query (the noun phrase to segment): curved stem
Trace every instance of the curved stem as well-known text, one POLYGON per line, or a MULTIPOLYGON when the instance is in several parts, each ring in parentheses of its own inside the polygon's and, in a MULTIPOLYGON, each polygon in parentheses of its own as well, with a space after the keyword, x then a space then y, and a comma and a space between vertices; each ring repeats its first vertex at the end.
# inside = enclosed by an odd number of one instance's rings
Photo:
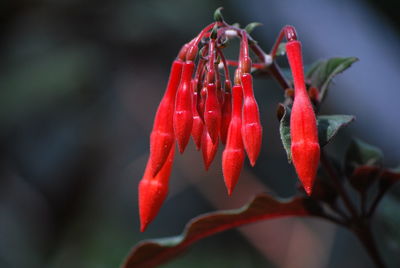
POLYGON ((326 156, 323 150, 321 150, 321 163, 330 177, 331 177, 332 181, 334 184, 345 205, 350 212, 353 218, 356 219, 358 218, 358 214, 356 209, 354 205, 351 201, 337 174, 335 170, 326 156))
POLYGON ((353 231, 359 240, 366 250, 376 266, 377 267, 381 268, 385 268, 386 266, 377 248, 376 244, 369 226, 367 225, 362 225, 362 227, 358 229, 354 229, 353 231))
POLYGON ((274 60, 274 62, 270 65, 266 69, 270 74, 279 84, 282 88, 284 90, 291 88, 291 86, 289 82, 282 73, 281 70, 274 60))

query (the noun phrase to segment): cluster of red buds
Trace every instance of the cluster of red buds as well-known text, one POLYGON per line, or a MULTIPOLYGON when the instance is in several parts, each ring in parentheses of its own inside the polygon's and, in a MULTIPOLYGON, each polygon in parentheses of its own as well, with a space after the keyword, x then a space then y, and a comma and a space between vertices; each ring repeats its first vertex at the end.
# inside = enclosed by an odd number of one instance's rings
MULTIPOLYGON (((184 152, 191 135, 198 150, 201 149, 206 171, 214 159, 220 142, 225 146, 222 157, 222 168, 225 184, 229 195, 231 195, 236 185, 247 153, 251 165, 254 166, 260 153, 262 141, 262 129, 258 107, 253 90, 252 70, 256 65, 265 66, 270 64, 276 53, 276 48, 270 56, 261 51, 245 30, 226 23, 221 16, 215 22, 207 26, 192 40, 183 46, 172 65, 168 85, 157 111, 150 139, 150 154, 144 176, 139 184, 139 209, 142 231, 154 219, 167 195, 169 178, 173 162, 176 140, 180 153, 184 152), (224 55, 223 50, 231 38, 240 38, 240 49, 237 61, 227 60, 224 55), (248 47, 264 60, 262 62, 253 64, 248 47), (233 85, 230 77, 229 66, 235 66, 233 85)), ((319 148, 315 115, 305 87, 300 44, 292 27, 288 26, 283 29, 278 44, 285 35, 288 41, 286 45, 287 54, 294 79, 295 96, 292 110, 291 129, 293 161, 298 175, 307 193, 310 195, 319 160, 319 148)))

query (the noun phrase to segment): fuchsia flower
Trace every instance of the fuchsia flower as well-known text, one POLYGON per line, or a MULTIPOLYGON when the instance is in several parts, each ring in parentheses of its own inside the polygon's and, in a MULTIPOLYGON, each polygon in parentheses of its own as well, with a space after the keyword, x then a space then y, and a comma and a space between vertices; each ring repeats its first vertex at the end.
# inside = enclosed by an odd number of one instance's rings
POLYGON ((151 161, 148 161, 145 171, 145 173, 139 185, 139 211, 141 227, 142 232, 146 229, 147 225, 154 219, 162 205, 167 195, 168 191, 169 178, 170 176, 173 162, 175 149, 176 148, 172 147, 167 157, 167 159, 160 171, 154 177, 152 174, 152 170, 151 161))
MULTIPOLYGON (((253 65, 249 53, 248 34, 243 30, 229 25, 222 21, 218 21, 209 25, 202 30, 199 35, 183 47, 178 56, 172 65, 170 77, 166 91, 157 111, 150 139, 150 155, 144 175, 139 185, 139 209, 142 231, 154 219, 166 197, 168 190, 168 183, 174 156, 174 143, 176 139, 180 153, 183 153, 189 141, 190 136, 192 136, 197 149, 202 151, 205 169, 207 170, 215 157, 220 142, 226 145, 222 157, 222 170, 228 194, 231 195, 240 176, 246 153, 253 167, 261 151, 262 139, 262 130, 258 105, 255 98, 251 70, 253 65), (225 60, 223 50, 227 38, 233 37, 241 38, 239 58, 237 62, 225 60), (233 89, 231 85, 228 64, 236 67, 233 89), (218 64, 223 66, 223 80, 218 64), (201 43, 202 49, 198 50, 201 43)), ((319 161, 319 148, 315 115, 305 87, 300 44, 295 38, 295 32, 286 31, 288 42, 286 46, 287 54, 293 74, 295 93, 291 122, 291 134, 293 163, 307 193, 311 194, 312 187, 319 161)), ((256 63, 260 66, 267 63, 256 63)))
POLYGON ((235 85, 232 90, 233 92, 233 110, 232 114, 227 135, 227 139, 226 146, 223 153, 222 162, 222 166, 224 178, 227 190, 229 195, 231 195, 236 184, 239 178, 245 157, 242 135, 242 116, 243 96, 242 89, 241 85, 235 85))
POLYGON ((152 175, 155 176, 160 170, 167 159, 170 150, 174 142, 173 116, 176 92, 178 88, 181 76, 183 62, 177 58, 173 63, 169 80, 166 91, 157 111, 155 118, 152 132, 150 138, 150 158, 152 170, 152 175))
POLYGON ((176 96, 175 109, 174 113, 173 122, 174 130, 180 153, 183 153, 189 141, 193 123, 192 102, 192 97, 191 80, 194 68, 194 61, 186 61, 183 66, 182 74, 180 84, 177 91, 176 96))
POLYGON ((287 55, 292 72, 294 80, 295 95, 291 115, 290 126, 291 132, 291 149, 293 164, 307 194, 311 195, 314 182, 319 164, 320 154, 320 146, 318 140, 318 133, 315 114, 308 94, 305 87, 301 48, 301 43, 296 40, 292 40, 289 39, 286 46, 287 55))

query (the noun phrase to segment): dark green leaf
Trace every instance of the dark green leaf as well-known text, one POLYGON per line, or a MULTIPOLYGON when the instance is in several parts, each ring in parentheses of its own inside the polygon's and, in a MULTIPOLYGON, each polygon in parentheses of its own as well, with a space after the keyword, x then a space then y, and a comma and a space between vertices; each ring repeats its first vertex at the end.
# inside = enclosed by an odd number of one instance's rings
POLYGON ((281 140, 284 148, 286 152, 289 163, 291 163, 291 146, 290 125, 290 118, 291 108, 282 104, 279 104, 278 109, 278 118, 280 121, 280 126, 279 128, 281 140))
POLYGON ((346 153, 345 160, 345 167, 346 173, 350 176, 357 167, 362 166, 375 166, 379 167, 382 165, 383 157, 382 151, 378 148, 374 146, 368 144, 358 139, 354 139, 348 148, 346 153))
POLYGON ((299 197, 284 201, 276 199, 266 194, 260 194, 253 199, 250 203, 239 209, 233 210, 228 210, 205 214, 197 217, 193 219, 186 225, 185 230, 181 235, 168 238, 145 241, 138 244, 131 252, 121 268, 147 267, 155 267, 175 257, 195 242, 206 237, 226 230, 257 221, 290 216, 317 216, 320 214, 313 212, 316 206, 310 200, 304 197, 299 197))
POLYGON ((318 130, 319 142, 321 146, 324 146, 329 143, 330 140, 337 134, 340 129, 346 126, 353 121, 354 121, 355 117, 350 115, 321 115, 317 117, 318 130))
POLYGON ((307 79, 311 81, 311 86, 316 87, 320 92, 320 96, 321 102, 325 98, 329 85, 334 77, 338 74, 349 68, 354 62, 358 61, 358 58, 352 57, 348 57, 346 58, 333 58, 317 62, 310 67, 306 74, 307 79))

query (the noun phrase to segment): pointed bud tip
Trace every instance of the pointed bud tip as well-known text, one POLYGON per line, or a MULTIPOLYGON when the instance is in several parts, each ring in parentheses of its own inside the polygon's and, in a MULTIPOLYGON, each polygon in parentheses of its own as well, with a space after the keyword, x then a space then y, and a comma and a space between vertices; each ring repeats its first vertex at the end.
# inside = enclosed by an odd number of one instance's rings
POLYGON ((304 189, 307 195, 310 196, 312 195, 312 186, 304 186, 304 189))
POLYGON ((140 225, 140 232, 145 232, 146 228, 147 230, 148 223, 146 223, 142 222, 140 225))
POLYGON ((226 186, 227 188, 227 192, 229 197, 231 197, 233 193, 235 186, 231 185, 233 186, 226 186))

